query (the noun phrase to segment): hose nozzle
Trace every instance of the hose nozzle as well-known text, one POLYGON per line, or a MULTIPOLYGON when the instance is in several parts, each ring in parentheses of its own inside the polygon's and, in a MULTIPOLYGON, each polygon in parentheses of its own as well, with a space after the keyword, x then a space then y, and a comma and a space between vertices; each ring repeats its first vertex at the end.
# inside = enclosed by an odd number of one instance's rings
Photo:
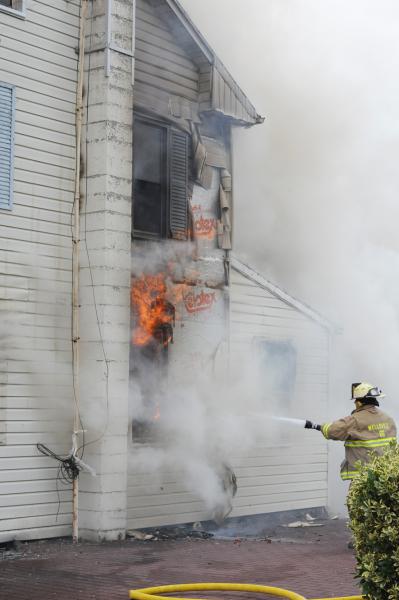
POLYGON ((309 420, 306 420, 305 423, 305 429, 314 429, 319 431, 321 430, 321 426, 318 424, 316 424, 309 420))

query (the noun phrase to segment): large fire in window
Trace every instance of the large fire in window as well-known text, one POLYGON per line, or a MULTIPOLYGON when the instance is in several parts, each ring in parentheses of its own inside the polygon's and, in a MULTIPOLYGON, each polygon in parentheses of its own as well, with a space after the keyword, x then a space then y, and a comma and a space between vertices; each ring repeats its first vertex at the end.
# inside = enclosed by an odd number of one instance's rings
POLYGON ((132 305, 134 320, 134 327, 132 337, 132 341, 135 346, 145 346, 156 340, 164 349, 171 343, 173 343, 173 328, 175 324, 175 317, 176 313, 174 305, 166 299, 167 290, 166 277, 162 272, 155 275, 144 275, 134 279, 131 292, 132 305))
POLYGON ((155 426, 161 419, 161 405, 165 398, 168 387, 169 346, 174 342, 174 329, 177 315, 175 306, 180 305, 184 297, 185 284, 172 282, 168 267, 165 271, 154 274, 145 273, 133 278, 131 289, 132 319, 132 328, 130 366, 131 375, 138 385, 143 402, 142 411, 133 421, 132 430, 134 440, 145 441, 157 434, 155 426))

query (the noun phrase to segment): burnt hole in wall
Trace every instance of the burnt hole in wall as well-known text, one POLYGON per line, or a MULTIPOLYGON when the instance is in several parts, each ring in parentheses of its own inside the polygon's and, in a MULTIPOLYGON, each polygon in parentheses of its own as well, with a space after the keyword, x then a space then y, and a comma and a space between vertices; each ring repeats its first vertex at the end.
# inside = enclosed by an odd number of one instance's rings
POLYGON ((174 341, 174 330, 176 319, 176 310, 174 305, 167 297, 167 287, 164 273, 153 274, 143 274, 139 277, 133 279, 131 292, 132 306, 132 340, 130 358, 130 375, 138 385, 142 401, 142 407, 141 414, 132 421, 132 433, 134 441, 147 441, 157 436, 161 414, 160 399, 166 394, 167 386, 169 347, 174 341))

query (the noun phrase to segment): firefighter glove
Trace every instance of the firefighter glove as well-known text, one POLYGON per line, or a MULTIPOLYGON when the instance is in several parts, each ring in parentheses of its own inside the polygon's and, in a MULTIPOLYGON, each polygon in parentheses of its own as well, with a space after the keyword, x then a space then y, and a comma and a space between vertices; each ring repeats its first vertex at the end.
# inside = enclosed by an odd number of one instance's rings
POLYGON ((305 422, 305 426, 303 426, 307 429, 315 429, 319 431, 321 430, 321 426, 310 421, 311 420, 306 420, 305 422))

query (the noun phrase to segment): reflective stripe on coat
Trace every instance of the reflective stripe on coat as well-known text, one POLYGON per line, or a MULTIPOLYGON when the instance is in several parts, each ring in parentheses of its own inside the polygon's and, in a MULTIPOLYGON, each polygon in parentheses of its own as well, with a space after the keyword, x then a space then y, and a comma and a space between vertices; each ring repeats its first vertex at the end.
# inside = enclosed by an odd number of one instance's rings
POLYGON ((333 422, 322 424, 321 431, 326 439, 345 441, 345 459, 341 465, 341 479, 351 481, 357 472, 357 463, 365 464, 370 461, 374 453, 381 455, 390 444, 395 441, 397 432, 394 420, 388 415, 375 406, 369 405, 364 405, 354 410, 350 415, 333 422))

